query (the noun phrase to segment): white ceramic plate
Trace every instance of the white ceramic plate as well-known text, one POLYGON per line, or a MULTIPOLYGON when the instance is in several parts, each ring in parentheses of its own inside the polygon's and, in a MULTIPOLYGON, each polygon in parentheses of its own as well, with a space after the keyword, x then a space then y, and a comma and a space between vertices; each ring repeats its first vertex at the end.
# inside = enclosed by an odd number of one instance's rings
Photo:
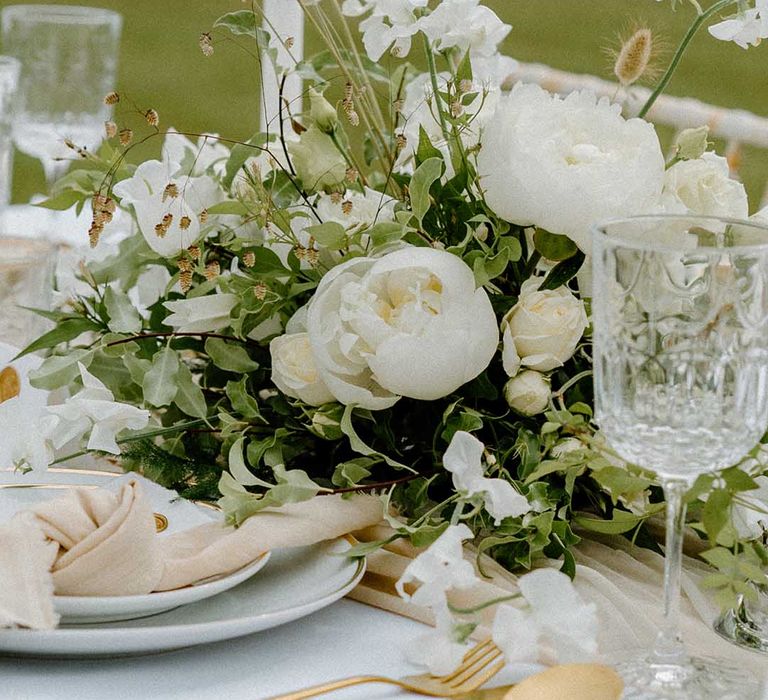
MULTIPOLYGON (((180 589, 143 595, 99 597, 54 596, 55 609, 62 617, 62 623, 90 623, 127 620, 161 613, 183 605, 199 601, 232 588, 252 576, 268 562, 271 553, 266 553, 255 561, 233 573, 217 577, 180 589)), ((42 474, 22 474, 6 471, 0 472, 0 512, 7 518, 14 512, 60 495, 62 491, 75 486, 86 487, 108 486, 119 475, 95 471, 81 471, 70 469, 52 469, 42 474)), ((217 510, 172 499, 173 493, 154 485, 146 489, 156 515, 161 517, 166 528, 160 536, 221 517, 217 510)))
POLYGON ((351 590, 362 578, 365 568, 364 560, 347 558, 344 554, 352 545, 344 538, 311 546, 275 551, 269 565, 260 574, 219 595, 154 616, 125 622, 70 626, 48 631, 16 630, 0 630, 0 655, 67 658, 76 657, 106 657, 155 653, 229 639, 268 629, 297 619, 330 605, 351 590))

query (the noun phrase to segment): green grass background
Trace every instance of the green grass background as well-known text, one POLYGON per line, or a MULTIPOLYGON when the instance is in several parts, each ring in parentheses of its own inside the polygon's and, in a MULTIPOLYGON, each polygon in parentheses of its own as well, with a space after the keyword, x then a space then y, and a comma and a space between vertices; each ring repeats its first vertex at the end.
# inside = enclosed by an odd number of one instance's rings
MULTIPOLYGON (((220 14, 246 7, 240 0, 101 0, 98 5, 119 11, 125 16, 117 90, 130 95, 137 104, 158 109, 162 125, 185 130, 215 132, 234 138, 246 138, 258 129, 258 66, 246 40, 217 42, 214 55, 206 59, 196 46, 200 32, 208 30, 220 14)), ((648 24, 667 47, 667 60, 695 15, 693 8, 684 1, 673 13, 670 0, 488 0, 487 4, 514 28, 503 45, 504 52, 523 61, 542 62, 561 69, 610 77, 610 62, 605 55, 605 49, 616 44, 617 35, 640 23, 648 24)), ((716 41, 703 30, 697 37, 669 87, 670 94, 690 96, 718 105, 745 109, 768 116, 768 44, 745 51, 733 44, 716 41)), ((756 209, 768 180, 768 151, 746 149, 742 176, 749 190, 752 209, 756 209)), ((45 190, 42 170, 36 161, 17 153, 14 177, 14 201, 26 201, 32 193, 45 190)), ((311 32, 307 38, 307 53, 321 46, 311 32)), ((136 156, 147 157, 153 152, 151 147, 136 156)), ((0 7, 11 3, 0 0, 0 7)))

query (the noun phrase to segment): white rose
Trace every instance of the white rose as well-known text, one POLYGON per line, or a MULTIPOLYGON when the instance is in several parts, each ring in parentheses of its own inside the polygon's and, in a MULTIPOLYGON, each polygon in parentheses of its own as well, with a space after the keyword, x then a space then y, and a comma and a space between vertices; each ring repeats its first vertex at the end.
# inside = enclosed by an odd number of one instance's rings
POLYGON ((664 189, 661 202, 665 213, 693 214, 705 216, 724 216, 742 219, 748 217, 748 200, 744 185, 730 178, 729 168, 726 158, 707 151, 699 159, 676 162, 666 173, 664 189))
POLYGON ((590 228, 596 221, 649 212, 658 204, 664 180, 664 158, 654 126, 640 119, 623 119, 620 107, 587 91, 575 92, 564 98, 550 94, 537 85, 517 84, 508 96, 501 99, 495 112, 483 130, 477 164, 488 205, 503 219, 522 225, 536 225, 554 233, 568 235, 585 253, 591 249, 590 228))
POLYGON ((526 416, 532 416, 543 412, 547 408, 551 391, 548 379, 542 374, 533 370, 525 370, 509 380, 504 387, 504 395, 509 406, 514 410, 526 416))
POLYGON ((433 401, 447 395, 475 377, 487 367, 497 348, 498 328, 488 296, 483 289, 476 289, 472 270, 456 255, 430 248, 406 247, 379 258, 354 258, 334 268, 324 276, 308 308, 307 327, 319 374, 338 401, 373 410, 388 408, 402 396, 433 401))
POLYGON ((272 360, 272 382, 286 395, 298 399, 310 405, 317 406, 334 401, 334 398, 318 374, 307 333, 294 333, 276 337, 270 343, 270 352, 272 360))
POLYGON ((179 332, 196 333, 212 332, 224 328, 230 324, 230 313, 239 301, 237 295, 221 293, 193 298, 165 302, 164 306, 172 313, 164 319, 164 324, 172 327, 179 332))
POLYGON ((512 349, 507 347, 510 342, 514 344, 514 351, 521 359, 522 365, 540 371, 548 371, 560 366, 571 357, 588 324, 583 302, 577 298, 564 286, 554 290, 538 290, 539 280, 530 279, 523 283, 519 300, 507 313, 502 320, 502 328, 504 332, 504 366, 512 377, 506 364, 514 365, 512 349))

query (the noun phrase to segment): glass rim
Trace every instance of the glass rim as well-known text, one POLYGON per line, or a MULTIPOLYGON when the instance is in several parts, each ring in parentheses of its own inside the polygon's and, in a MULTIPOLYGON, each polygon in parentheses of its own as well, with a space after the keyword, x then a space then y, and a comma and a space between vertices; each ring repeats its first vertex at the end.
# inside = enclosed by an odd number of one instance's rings
POLYGON ((626 248, 641 251, 656 251, 679 252, 683 250, 680 246, 668 245, 655 241, 646 243, 639 241, 629 241, 612 237, 608 230, 611 226, 654 221, 687 221, 714 222, 729 225, 737 225, 765 232, 766 238, 764 242, 727 246, 699 245, 689 251, 705 254, 713 254, 734 253, 764 250, 768 253, 768 223, 754 220, 731 217, 691 214, 661 213, 657 214, 646 214, 615 218, 601 221, 591 225, 591 240, 597 244, 612 244, 626 248))
POLYGON ((122 24, 122 15, 115 11, 105 8, 94 6, 70 5, 15 4, 5 6, 0 12, 3 19, 10 18, 17 21, 55 20, 60 23, 70 24, 91 25, 110 24, 119 28, 122 24))

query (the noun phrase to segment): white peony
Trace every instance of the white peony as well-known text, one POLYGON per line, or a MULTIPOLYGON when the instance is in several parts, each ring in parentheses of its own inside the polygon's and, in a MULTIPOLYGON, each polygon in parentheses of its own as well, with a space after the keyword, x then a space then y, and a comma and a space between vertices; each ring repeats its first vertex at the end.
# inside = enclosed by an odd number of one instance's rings
POLYGON ((172 327, 179 332, 198 333, 211 332, 224 328, 230 324, 230 313, 239 301, 236 294, 218 293, 211 295, 165 302, 164 306, 172 313, 164 319, 164 324, 172 327))
POLYGON ((726 158, 707 151, 699 159, 679 161, 669 168, 666 174, 661 203, 664 213, 685 214, 694 214, 704 216, 723 216, 743 219, 748 216, 748 198, 743 184, 731 178, 726 158))
POLYGON ((498 346, 498 328, 490 301, 484 289, 476 289, 472 271, 461 259, 447 252, 428 248, 406 247, 379 258, 354 258, 332 269, 322 279, 308 309, 307 330, 320 377, 339 402, 374 410, 391 407, 401 396, 424 400, 433 400, 446 396, 481 373, 488 365, 498 346))
POLYGON ((514 355, 518 356, 522 365, 540 371, 549 371, 563 365, 573 354, 588 324, 583 302, 572 294, 569 289, 563 286, 555 290, 538 290, 540 280, 532 278, 523 283, 518 301, 507 313, 502 320, 505 366, 511 377, 515 374, 507 369, 507 357, 513 366, 513 350, 507 346, 511 343, 514 347, 514 355))
POLYGON ((517 84, 508 96, 502 98, 482 134, 478 165, 488 205, 501 217, 517 224, 538 226, 555 233, 568 235, 585 253, 591 249, 590 227, 598 220, 650 212, 657 205, 664 181, 664 158, 654 126, 640 119, 623 119, 620 107, 587 91, 577 91, 563 98, 549 93, 537 85, 517 84))
POLYGON ((269 345, 272 362, 272 382, 286 395, 298 399, 310 405, 317 406, 334 401, 334 398, 318 374, 307 333, 294 333, 278 336, 272 340, 269 345))
POLYGON ((548 379, 542 374, 533 370, 525 370, 508 380, 504 388, 505 399, 512 409, 523 415, 530 416, 542 413, 548 407, 551 390, 548 379))

